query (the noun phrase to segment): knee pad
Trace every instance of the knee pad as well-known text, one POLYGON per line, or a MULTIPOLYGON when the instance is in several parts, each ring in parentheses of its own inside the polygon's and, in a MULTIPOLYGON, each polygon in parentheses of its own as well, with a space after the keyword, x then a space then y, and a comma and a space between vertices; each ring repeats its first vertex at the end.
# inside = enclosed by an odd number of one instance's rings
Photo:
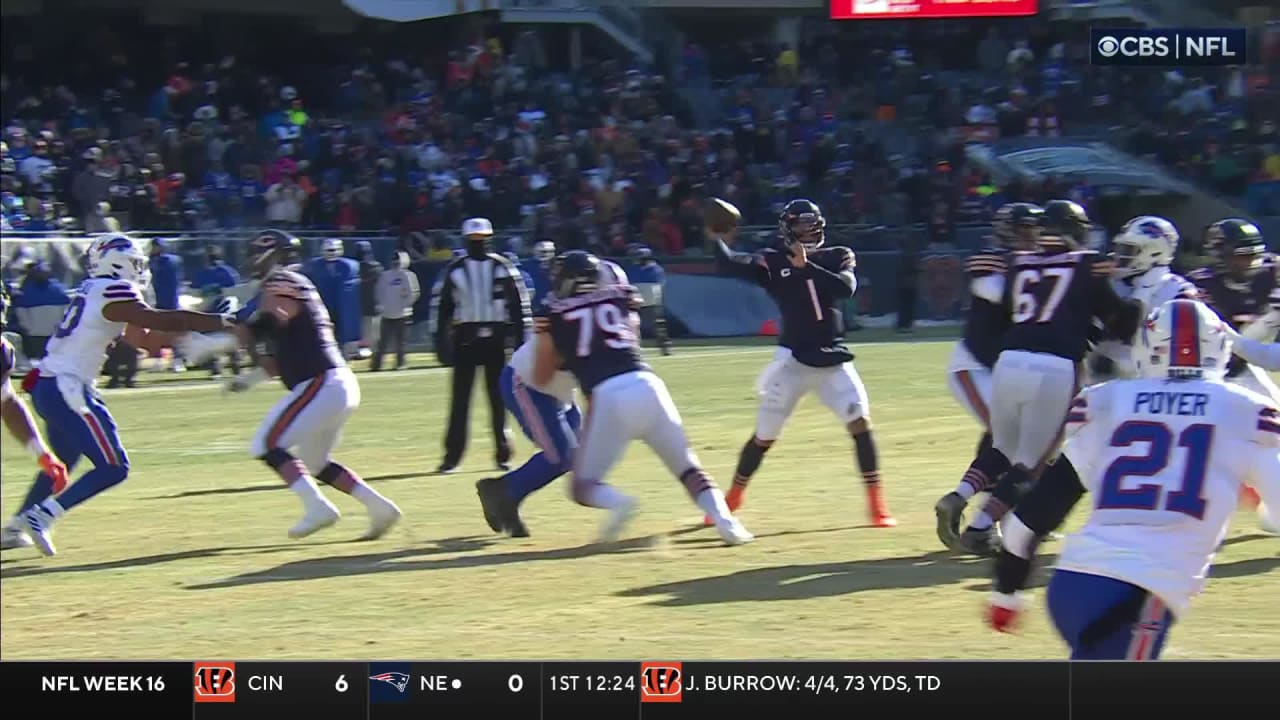
POLYGON ((274 470, 294 459, 292 455, 286 450, 279 448, 271 448, 258 458, 274 470))

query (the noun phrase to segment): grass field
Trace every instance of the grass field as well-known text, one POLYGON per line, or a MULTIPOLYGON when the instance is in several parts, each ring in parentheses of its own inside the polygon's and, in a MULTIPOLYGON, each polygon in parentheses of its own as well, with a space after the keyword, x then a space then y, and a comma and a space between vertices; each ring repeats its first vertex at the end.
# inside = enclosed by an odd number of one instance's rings
MULTIPOLYGON (((351 542, 364 530, 364 513, 349 497, 334 498, 346 515, 338 525, 300 542, 284 534, 300 515, 300 504, 245 450, 260 416, 282 394, 278 384, 228 398, 209 382, 167 382, 107 394, 134 464, 130 480, 72 513, 58 527, 59 556, 44 560, 33 549, 5 552, 0 571, 3 658, 239 659, 654 658, 1055 658, 1064 654, 1037 601, 1018 636, 1001 636, 984 628, 979 615, 989 589, 988 563, 941 552, 933 530, 932 502, 959 479, 977 438, 977 427, 949 398, 943 376, 950 340, 868 344, 857 335, 857 363, 871 395, 889 502, 902 524, 896 529, 868 529, 850 442, 836 422, 812 399, 804 401, 754 482, 741 517, 759 541, 740 548, 723 548, 711 530, 695 529, 700 514, 646 448, 634 446, 611 480, 641 498, 640 512, 621 546, 605 553, 591 544, 602 514, 570 503, 562 480, 529 500, 524 513, 534 537, 522 540, 494 537, 481 518, 472 483, 493 472, 485 416, 473 415, 473 442, 460 473, 443 478, 430 475, 440 458, 448 376, 438 368, 361 376, 364 400, 337 455, 405 509, 405 521, 388 538, 372 543, 351 542)), ((1165 656, 1172 658, 1280 658, 1280 540, 1260 534, 1253 513, 1238 513, 1207 590, 1173 633, 1165 656)), ((710 471, 726 484, 754 418, 753 380, 768 358, 769 348, 749 344, 685 347, 653 364, 670 386, 698 452, 710 471)), ((3 513, 12 513, 31 476, 31 459, 6 436, 3 441, 3 513)), ((516 448, 523 459, 531 445, 521 437, 516 448)))

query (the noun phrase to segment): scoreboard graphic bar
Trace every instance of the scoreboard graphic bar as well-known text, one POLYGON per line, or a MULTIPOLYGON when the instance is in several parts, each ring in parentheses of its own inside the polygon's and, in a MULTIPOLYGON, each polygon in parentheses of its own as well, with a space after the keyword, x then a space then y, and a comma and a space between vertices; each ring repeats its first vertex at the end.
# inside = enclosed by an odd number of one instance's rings
POLYGON ((128 710, 132 716, 205 720, 313 717, 337 720, 392 720, 397 718, 548 720, 670 720, 717 717, 723 712, 762 709, 775 715, 800 712, 802 717, 850 716, 851 711, 952 710, 986 716, 995 707, 1017 708, 1019 714, 1043 720, 1098 719, 1168 711, 1209 710, 1224 717, 1235 711, 1274 706, 1273 686, 1280 673, 1280 661, 1117 663, 1017 662, 468 662, 258 662, 215 660, 195 662, 0 662, 0 684, 4 697, 35 702, 47 716, 69 718, 72 711, 106 712, 128 710))
POLYGON ((977 17, 999 17, 1032 16, 1038 14, 1039 0, 830 0, 830 18, 844 20, 952 18, 977 17))

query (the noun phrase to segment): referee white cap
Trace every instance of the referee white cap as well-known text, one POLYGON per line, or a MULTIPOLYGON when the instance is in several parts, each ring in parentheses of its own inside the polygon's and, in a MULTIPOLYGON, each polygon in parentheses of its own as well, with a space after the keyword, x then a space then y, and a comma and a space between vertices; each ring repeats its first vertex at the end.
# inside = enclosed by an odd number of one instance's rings
POLYGON ((489 219, 483 218, 470 218, 463 221, 461 233, 464 235, 493 235, 493 228, 489 219))

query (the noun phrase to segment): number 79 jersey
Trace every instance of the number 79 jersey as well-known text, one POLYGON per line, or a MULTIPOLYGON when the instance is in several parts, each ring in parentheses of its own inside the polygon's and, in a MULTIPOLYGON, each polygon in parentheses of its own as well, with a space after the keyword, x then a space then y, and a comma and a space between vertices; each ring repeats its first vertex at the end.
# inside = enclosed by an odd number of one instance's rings
POLYGON ((630 317, 639 300, 636 289, 628 284, 602 288, 587 294, 562 299, 550 298, 546 307, 552 341, 564 362, 564 368, 573 374, 585 392, 590 393, 594 387, 606 379, 626 373, 650 369, 641 356, 638 339, 632 328, 630 317))
POLYGON ((1087 250, 1062 252, 1016 252, 1010 257, 1004 290, 1004 304, 1009 308, 1012 324, 1004 336, 1003 350, 1018 350, 1053 355, 1080 362, 1088 351, 1094 317, 1107 311, 1107 305, 1117 299, 1109 283, 1111 264, 1095 252, 1087 250))
POLYGON ((1064 543, 1058 568, 1122 579, 1156 594, 1178 616, 1202 588, 1213 556, 1226 533, 1229 519, 1237 507, 1242 484, 1257 488, 1264 498, 1280 498, 1280 412, 1269 399, 1238 386, 1212 381, 1171 381, 1145 378, 1107 382, 1087 389, 1076 397, 1067 420, 1065 454, 1094 500, 1094 508, 1085 526, 1064 543))
POLYGON ((83 281, 46 347, 46 355, 40 362, 41 373, 45 375, 74 377, 87 385, 91 385, 100 373, 109 346, 125 330, 125 323, 110 321, 102 314, 105 307, 113 302, 144 301, 138 289, 132 282, 106 278, 90 278, 83 281))

